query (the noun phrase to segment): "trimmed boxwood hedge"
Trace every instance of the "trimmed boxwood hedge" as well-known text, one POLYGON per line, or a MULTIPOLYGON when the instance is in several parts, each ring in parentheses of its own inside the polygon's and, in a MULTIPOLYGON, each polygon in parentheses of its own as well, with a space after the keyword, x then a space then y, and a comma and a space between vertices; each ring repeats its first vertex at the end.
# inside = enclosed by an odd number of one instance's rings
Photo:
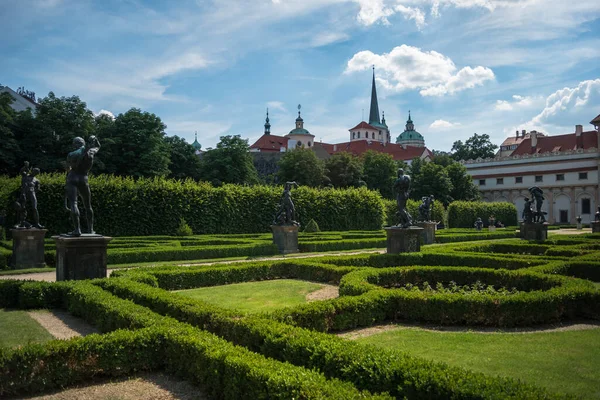
MULTIPOLYGON (((176 233, 181 217, 185 219, 196 234, 217 233, 241 233, 270 232, 269 226, 276 211, 282 191, 282 187, 226 185, 216 188, 207 183, 197 183, 190 180, 184 182, 159 178, 147 179, 102 175, 90 177, 89 181, 92 193, 92 202, 96 216, 95 230, 109 236, 169 235, 176 233)), ((303 225, 314 219, 322 230, 368 230, 381 229, 385 215, 383 201, 378 192, 360 188, 338 189, 315 189, 307 187, 298 187, 293 194, 299 222, 303 225)), ((52 234, 70 231, 69 213, 64 209, 64 174, 43 174, 38 177, 43 188, 38 194, 38 207, 43 223, 52 234)), ((4 208, 10 213, 14 213, 12 204, 16 198, 20 182, 17 178, 0 177, 0 209, 4 208)), ((14 221, 14 215, 9 214, 9 219, 14 221)))
POLYGON ((489 217, 493 215, 497 221, 501 221, 506 226, 514 226, 518 225, 517 213, 517 209, 512 203, 502 202, 479 202, 455 201, 448 206, 447 214, 448 216, 448 225, 452 228, 473 228, 475 221, 479 216, 487 227, 489 217))

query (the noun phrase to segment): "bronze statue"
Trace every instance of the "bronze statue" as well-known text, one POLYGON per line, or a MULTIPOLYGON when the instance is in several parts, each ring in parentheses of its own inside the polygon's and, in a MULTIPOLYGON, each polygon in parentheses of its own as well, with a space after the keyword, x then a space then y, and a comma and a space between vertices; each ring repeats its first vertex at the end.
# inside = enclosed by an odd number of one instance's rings
POLYGON ((431 221, 431 214, 433 206, 434 198, 433 194, 429 196, 426 196, 422 197, 422 203, 420 204, 418 209, 419 213, 419 221, 431 221))
POLYGON ((404 175, 404 169, 398 169, 398 177, 395 182, 393 188, 396 193, 397 206, 398 210, 396 214, 398 222, 397 226, 407 228, 411 226, 413 222, 410 213, 406 209, 406 204, 409 197, 411 180, 409 175, 404 175))
POLYGON ((295 181, 293 182, 286 182, 284 186, 284 191, 282 194, 280 204, 273 223, 275 225, 293 225, 297 226, 301 225, 296 221, 296 213, 294 204, 292 200, 291 194, 291 190, 293 186, 299 186, 295 181))
POLYGON ((98 140, 95 136, 91 136, 87 145, 81 137, 77 137, 73 140, 73 144, 77 149, 68 154, 67 163, 69 169, 66 180, 65 207, 71 213, 71 217, 74 230, 67 235, 73 236, 80 236, 82 232, 80 225, 80 214, 78 206, 78 194, 82 198, 86 212, 86 217, 88 225, 87 233, 94 234, 93 226, 94 220, 93 210, 91 206, 91 194, 88 181, 88 174, 93 164, 94 157, 100 148, 100 144, 98 140))
POLYGON ((476 230, 481 231, 483 227, 483 222, 481 218, 479 217, 478 217, 474 224, 476 230))
POLYGON ((533 216, 533 222, 538 222, 542 223, 546 221, 545 216, 546 213, 541 211, 542 206, 545 199, 543 195, 543 191, 539 187, 535 186, 528 189, 532 196, 535 201, 536 210, 533 216))
POLYGON ((596 222, 600 222, 600 206, 598 206, 597 212, 595 214, 595 220, 596 222))
POLYGON ((15 203, 15 207, 17 214, 17 224, 14 228, 29 228, 34 227, 40 229, 44 228, 39 222, 39 213, 37 207, 37 200, 36 191, 39 191, 40 187, 40 182, 36 177, 40 172, 39 168, 30 169, 29 162, 25 161, 24 166, 20 169, 21 179, 21 185, 19 197, 15 203), (28 200, 31 205, 33 213, 33 224, 26 220, 27 216, 27 204, 28 200))
POLYGON ((522 212, 522 219, 524 223, 532 223, 533 221, 533 216, 532 203, 533 203, 529 198, 525 198, 524 208, 522 212))

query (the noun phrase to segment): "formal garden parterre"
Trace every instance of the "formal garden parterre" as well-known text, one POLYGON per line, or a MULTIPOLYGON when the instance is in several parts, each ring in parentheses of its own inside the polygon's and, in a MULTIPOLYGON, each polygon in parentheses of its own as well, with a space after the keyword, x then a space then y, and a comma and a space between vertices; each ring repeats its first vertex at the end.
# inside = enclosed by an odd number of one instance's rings
MULTIPOLYGON (((62 308, 94 325, 103 333, 66 341, 55 341, 2 350, 0 357, 0 394, 4 396, 45 391, 101 377, 129 375, 137 371, 162 370, 193 382, 214 398, 481 398, 563 398, 567 396, 509 378, 487 375, 409 355, 403 351, 362 344, 335 337, 333 333, 388 322, 405 322, 498 327, 533 326, 537 324, 600 319, 600 294, 594 282, 598 282, 597 235, 554 238, 552 243, 522 243, 514 238, 489 242, 451 243, 424 247, 422 253, 398 254, 365 254, 188 267, 160 266, 118 270, 109 279, 55 283, 8 280, 0 282, 0 307, 21 309, 62 308), (212 303, 183 297, 171 291, 282 278, 339 284, 340 297, 272 311, 247 314, 212 303)), ((364 233, 350 233, 356 238, 364 233)))

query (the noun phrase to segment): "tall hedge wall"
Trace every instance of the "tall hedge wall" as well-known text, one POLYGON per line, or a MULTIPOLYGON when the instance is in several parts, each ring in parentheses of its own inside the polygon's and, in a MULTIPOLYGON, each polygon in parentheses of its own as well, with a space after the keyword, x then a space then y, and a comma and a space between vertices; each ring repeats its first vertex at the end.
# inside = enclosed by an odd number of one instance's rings
MULTIPOLYGON (((184 218, 196 234, 225 233, 246 233, 267 232, 277 209, 283 187, 225 185, 216 189, 207 183, 183 182, 160 178, 135 180, 131 178, 101 175, 90 177, 96 231, 105 235, 122 236, 167 235, 174 234, 180 222, 180 218, 184 218)), ((354 189, 312 189, 305 186, 293 190, 293 197, 300 223, 304 225, 313 218, 323 230, 369 230, 382 229, 385 213, 383 201, 378 193, 364 188, 354 189)), ((37 198, 41 222, 54 234, 70 231, 69 213, 64 209, 65 174, 43 174, 38 177, 42 186, 37 198)), ((0 212, 5 208, 10 222, 15 221, 13 205, 20 185, 20 178, 10 178, 0 175, 0 212)))
POLYGON ((501 221, 506 226, 513 226, 518 225, 517 214, 517 209, 512 203, 502 202, 496 202, 492 203, 486 202, 478 202, 456 201, 450 204, 447 211, 448 217, 448 223, 450 228, 472 228, 477 218, 480 217, 486 226, 488 223, 488 218, 493 215, 497 221, 501 221))

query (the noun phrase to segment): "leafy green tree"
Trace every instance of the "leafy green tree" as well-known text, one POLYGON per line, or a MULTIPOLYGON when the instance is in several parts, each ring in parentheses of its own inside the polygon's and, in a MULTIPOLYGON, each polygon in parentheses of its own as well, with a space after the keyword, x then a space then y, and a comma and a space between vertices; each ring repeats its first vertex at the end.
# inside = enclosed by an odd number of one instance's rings
POLYGON ((434 195, 436 200, 438 200, 447 205, 451 200, 450 194, 452 190, 452 183, 445 168, 432 162, 428 162, 423 164, 418 173, 412 176, 411 193, 411 199, 420 200, 423 196, 434 195))
POLYGON ((310 149, 299 148, 294 150, 288 151, 282 156, 278 163, 279 167, 278 175, 280 182, 295 181, 301 185, 316 187, 322 184, 324 176, 324 167, 322 161, 318 159, 315 153, 310 149))
POLYGON ((119 153, 115 142, 115 121, 113 117, 105 114, 101 114, 95 117, 95 128, 96 134, 101 144, 101 151, 95 156, 95 160, 92 169, 92 171, 96 173, 117 174, 117 166, 114 161, 116 157, 115 152, 119 153))
POLYGON ((10 106, 13 100, 9 93, 1 93, 0 96, 0 174, 10 174, 18 172, 18 160, 21 150, 14 134, 15 124, 15 112, 10 106))
POLYGON ((144 112, 139 109, 133 108, 123 114, 119 114, 114 121, 114 150, 105 163, 114 164, 117 174, 138 177, 168 176, 168 170, 170 150, 164 139, 166 126, 159 117, 152 113, 144 112))
POLYGON ((361 179, 363 172, 363 167, 361 159, 347 152, 341 152, 333 155, 325 161, 325 175, 329 178, 329 182, 335 187, 339 188, 358 187, 365 183, 361 179))
POLYGON ((203 156, 201 166, 201 179, 215 183, 258 184, 258 175, 253 163, 252 155, 249 152, 249 147, 247 139, 243 139, 238 135, 222 136, 216 148, 208 151, 203 156))
POLYGON ((169 168, 170 172, 169 177, 179 179, 191 178, 196 180, 200 179, 202 166, 200 159, 195 153, 194 147, 183 139, 177 136, 173 136, 171 137, 166 137, 164 141, 168 144, 170 151, 170 159, 169 168))
POLYGON ((435 150, 433 151, 434 155, 432 161, 436 164, 446 167, 456 162, 452 157, 450 153, 442 152, 436 152, 435 150))
POLYGON ((368 188, 374 190, 378 190, 384 198, 393 198, 393 192, 392 188, 396 177, 398 167, 392 156, 389 154, 381 153, 370 150, 363 154, 363 179, 366 183, 368 188))
POLYGON ((419 175, 422 168, 425 163, 423 160, 418 157, 413 159, 408 167, 404 169, 405 173, 410 175, 414 177, 415 176, 419 175))
POLYGON ((95 132, 94 114, 87 108, 86 103, 80 100, 78 96, 64 97, 57 98, 53 92, 49 92, 48 96, 38 101, 38 106, 35 117, 28 111, 20 113, 17 123, 19 127, 17 137, 20 143, 25 157, 35 166, 46 172, 55 171, 64 171, 66 167, 66 154, 73 149, 72 141, 76 136, 86 139, 95 132))
POLYGON ((454 162, 445 168, 452 185, 452 189, 450 192, 451 201, 457 200, 476 201, 480 199, 480 194, 478 188, 474 183, 472 177, 469 175, 465 166, 457 162, 454 162))
POLYGON ((488 158, 494 156, 498 146, 491 143, 489 135, 485 134, 479 135, 476 133, 468 139, 467 139, 465 143, 459 140, 454 142, 451 150, 453 158, 458 161, 481 158, 488 158))

